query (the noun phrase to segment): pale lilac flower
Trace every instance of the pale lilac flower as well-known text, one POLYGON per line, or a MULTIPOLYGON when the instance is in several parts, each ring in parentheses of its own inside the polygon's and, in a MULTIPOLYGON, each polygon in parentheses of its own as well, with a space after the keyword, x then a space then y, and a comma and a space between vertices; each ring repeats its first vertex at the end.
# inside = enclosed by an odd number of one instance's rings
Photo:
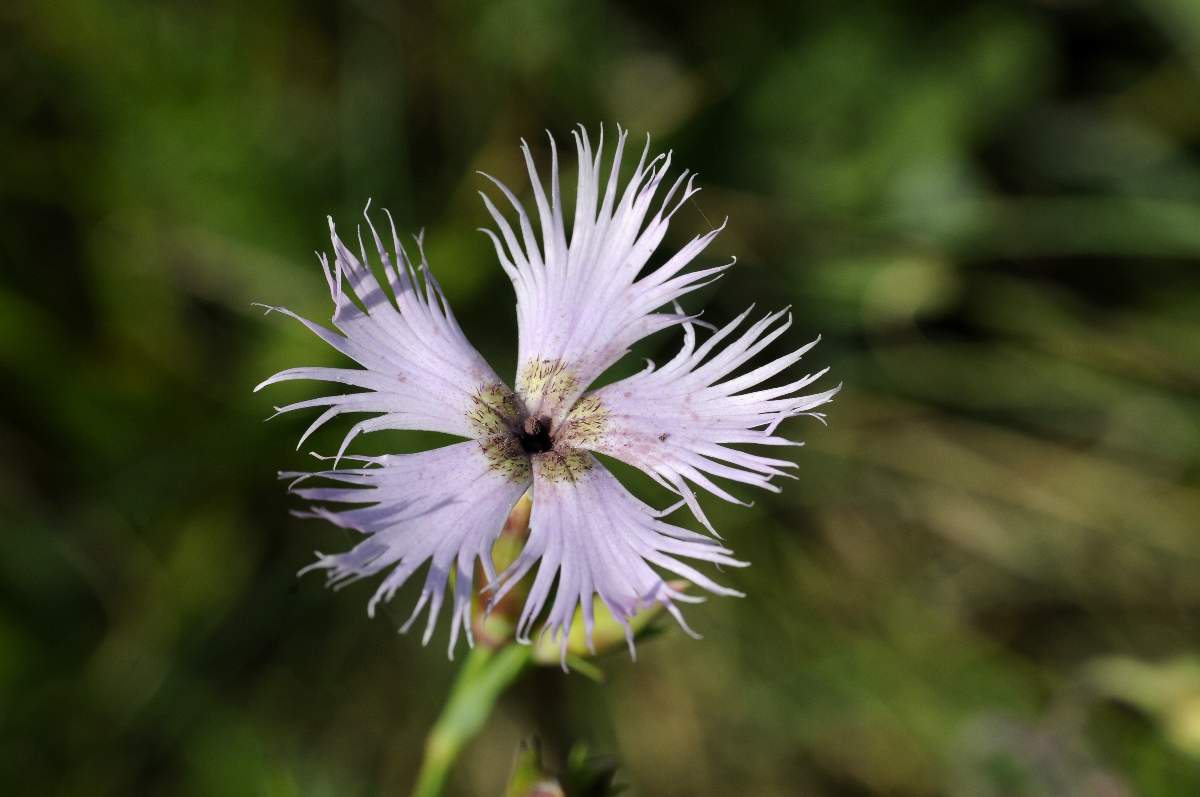
POLYGON ((583 128, 573 132, 580 164, 571 235, 567 236, 554 141, 548 197, 526 144, 522 146, 533 189, 541 237, 511 190, 490 177, 519 220, 515 229, 486 195, 482 197, 499 233, 486 230, 515 289, 520 343, 515 391, 509 389, 465 338, 427 264, 418 238, 419 263, 410 260, 392 228, 392 251, 367 220, 387 286, 379 284, 359 234, 357 254, 347 247, 330 224, 334 257, 320 256, 335 306, 332 331, 286 311, 362 368, 308 367, 282 371, 258 386, 300 378, 339 383, 361 390, 302 401, 279 409, 325 408, 300 440, 340 413, 369 413, 347 433, 331 470, 297 475, 294 492, 319 504, 309 512, 364 535, 350 552, 320 556, 311 568, 327 570, 331 585, 380 574, 384 577, 367 608, 371 615, 420 568, 429 564, 418 603, 403 631, 427 608, 424 642, 431 637, 452 569, 450 652, 462 629, 471 644, 470 601, 476 559, 485 571, 493 602, 537 566, 516 630, 523 643, 538 626, 563 638, 580 606, 590 643, 595 595, 624 627, 637 610, 659 602, 691 634, 675 603, 702 600, 671 588, 661 573, 671 573, 717 595, 740 595, 694 568, 690 562, 743 566, 719 541, 662 520, 684 503, 714 536, 692 487, 740 504, 713 476, 778 492, 771 480, 795 465, 790 461, 742 451, 736 445, 797 446, 775 432, 782 420, 812 414, 839 389, 800 395, 824 370, 769 387, 763 384, 793 366, 815 341, 741 375, 732 375, 790 328, 791 317, 783 310, 746 325, 750 309, 698 345, 694 319, 679 308, 676 300, 718 278, 730 264, 688 270, 721 228, 700 235, 658 265, 649 265, 675 212, 698 191, 686 170, 663 188, 672 155, 648 158, 649 140, 631 179, 621 187, 618 172, 628 133, 621 131, 606 179, 602 173, 603 136, 595 152, 583 128), (590 392, 588 387, 642 338, 676 324, 683 327, 684 347, 671 361, 590 392), (358 434, 383 429, 431 430, 468 438, 463 442, 418 454, 346 457, 347 446, 358 434), (503 573, 493 573, 490 551, 512 506, 532 489, 531 533, 519 558, 503 573), (681 498, 674 506, 659 512, 631 495, 592 454, 603 453, 635 466, 681 498), (307 486, 312 475, 332 481, 336 486, 307 486), (340 458, 356 466, 337 468, 340 458))

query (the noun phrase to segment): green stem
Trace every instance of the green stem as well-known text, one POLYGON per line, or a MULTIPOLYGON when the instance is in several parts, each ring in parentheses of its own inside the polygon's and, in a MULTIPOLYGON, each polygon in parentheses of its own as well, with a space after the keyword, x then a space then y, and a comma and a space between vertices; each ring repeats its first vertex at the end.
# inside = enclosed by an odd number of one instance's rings
POLYGON ((436 797, 441 794, 453 766, 463 748, 483 727, 498 697, 524 670, 531 660, 531 646, 511 643, 497 650, 480 645, 472 649, 461 667, 440 715, 426 738, 423 760, 412 797, 436 797))

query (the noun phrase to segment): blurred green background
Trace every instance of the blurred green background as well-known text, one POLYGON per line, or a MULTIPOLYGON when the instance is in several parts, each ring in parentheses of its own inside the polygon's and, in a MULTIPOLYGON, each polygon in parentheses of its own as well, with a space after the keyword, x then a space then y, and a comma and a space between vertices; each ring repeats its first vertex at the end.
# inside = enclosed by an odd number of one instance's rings
MULTIPOLYGON (((468 334, 506 378, 516 353, 511 291, 478 227, 489 222, 476 195, 484 168, 529 195, 516 144, 523 135, 545 156, 544 128, 564 139, 573 123, 627 125, 702 174, 703 194, 675 218, 676 244, 730 216, 706 261, 740 257, 734 272, 687 304, 725 321, 751 303, 796 308, 795 342, 825 335, 807 361, 846 383, 825 427, 798 421, 800 480, 748 510, 708 501, 714 521, 751 568, 723 576, 749 595, 690 609, 703 643, 672 632, 604 662, 607 684, 539 669, 507 697, 454 776, 454 795, 498 795, 520 738, 539 733, 553 763, 577 739, 618 760, 631 795, 1106 797, 1200 794, 1200 4, 1193 0, 654 4, 500 0, 439 3, 15 1, 0 8, 0 527, 0 783, 17 795, 403 795, 454 668, 444 657, 445 623, 431 648, 395 632, 413 597, 405 590, 382 619, 365 618, 366 583, 335 594, 295 574, 313 554, 348 544, 330 524, 295 519, 275 471, 313 466, 293 445, 309 416, 264 421, 273 406, 323 389, 303 382, 252 396, 251 386, 284 366, 337 362, 334 354, 296 324, 250 307, 264 300, 325 321, 330 305, 313 251, 327 248, 324 213, 352 228, 367 197, 392 210, 403 230, 427 229, 429 255, 468 334)), ((376 435, 366 448, 403 450, 432 438, 376 435)), ((327 452, 347 427, 340 423, 305 446, 327 452)), ((643 347, 660 358, 678 341, 665 335, 643 347)))

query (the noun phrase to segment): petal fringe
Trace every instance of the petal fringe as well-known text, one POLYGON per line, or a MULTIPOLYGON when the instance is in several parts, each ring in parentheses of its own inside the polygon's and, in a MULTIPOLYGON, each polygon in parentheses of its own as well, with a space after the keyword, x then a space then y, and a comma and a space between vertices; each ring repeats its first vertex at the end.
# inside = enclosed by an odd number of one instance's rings
POLYGON ((671 153, 649 158, 649 137, 631 179, 619 190, 619 172, 629 132, 618 127, 617 143, 605 182, 602 178, 603 130, 595 151, 583 126, 572 132, 578 153, 579 170, 573 224, 569 242, 566 234, 560 190, 557 148, 551 136, 551 192, 548 200, 527 143, 522 147, 533 188, 541 235, 540 242, 526 211, 508 186, 489 176, 517 216, 518 233, 486 194, 480 194, 500 234, 484 229, 516 291, 519 338, 517 390, 532 414, 549 417, 555 424, 566 416, 574 402, 602 372, 622 357, 637 340, 688 319, 680 312, 655 312, 718 278, 730 264, 693 271, 685 270, 725 225, 698 236, 663 263, 640 275, 665 236, 671 218, 697 191, 693 176, 684 171, 671 181, 655 207, 655 199, 670 170, 671 153))
POLYGON ((415 264, 400 243, 389 214, 394 254, 386 248, 369 217, 367 223, 387 285, 386 291, 371 266, 359 231, 359 255, 353 253, 337 234, 332 218, 328 219, 334 254, 332 265, 325 254, 319 256, 334 303, 333 330, 300 317, 285 308, 268 307, 295 318, 337 350, 357 362, 363 368, 294 368, 277 373, 254 389, 289 380, 318 380, 361 388, 364 392, 336 395, 281 407, 279 413, 321 405, 328 407, 302 436, 300 444, 323 424, 343 413, 372 413, 378 416, 355 425, 342 441, 341 452, 357 434, 384 429, 417 429, 473 437, 478 435, 468 416, 480 391, 503 383, 466 339, 426 262, 420 237, 416 239, 420 260, 415 264))
POLYGON ((300 572, 325 570, 329 586, 336 588, 386 571, 385 577, 368 603, 368 614, 373 617, 379 604, 389 600, 421 566, 429 566, 416 608, 401 630, 406 632, 424 609, 428 611, 423 643, 427 644, 433 633, 451 572, 455 583, 452 601, 449 653, 452 657, 461 629, 471 645, 470 600, 475 560, 490 574, 492 547, 509 513, 530 484, 498 474, 476 441, 469 441, 420 453, 370 458, 365 467, 325 471, 308 475, 351 486, 307 487, 307 478, 293 484, 292 492, 312 502, 367 505, 335 510, 317 505, 302 515, 321 518, 364 535, 364 539, 344 554, 318 554, 318 560, 300 572))
POLYGON ((771 479, 780 476, 791 477, 787 470, 797 467, 792 461, 745 452, 731 446, 749 444, 772 446, 801 445, 774 433, 784 419, 802 415, 822 416, 814 410, 830 401, 842 386, 806 396, 799 393, 826 373, 827 368, 774 387, 759 386, 796 364, 819 339, 737 377, 729 375, 764 350, 792 325, 787 309, 768 315, 732 337, 751 312, 750 308, 698 347, 693 323, 684 323, 685 340, 681 352, 659 369, 650 368, 589 394, 603 415, 603 432, 581 445, 633 465, 679 494, 700 522, 716 534, 688 482, 729 502, 744 504, 712 480, 713 476, 778 492, 771 479))
POLYGON ((682 559, 735 567, 746 566, 731 556, 732 552, 706 537, 661 521, 659 513, 633 496, 592 455, 586 455, 589 467, 567 480, 547 472, 544 459, 534 457, 534 487, 529 539, 517 560, 498 576, 493 602, 498 601, 540 561, 517 625, 517 640, 530 643, 530 633, 541 621, 553 584, 557 581, 554 597, 540 627, 559 641, 565 654, 571 623, 577 608, 582 608, 586 639, 591 646, 594 597, 598 597, 628 633, 629 621, 640 609, 661 602, 687 632, 691 633, 673 601, 696 602, 696 598, 673 590, 655 568, 672 573, 714 594, 738 596, 742 593, 718 584, 682 559))

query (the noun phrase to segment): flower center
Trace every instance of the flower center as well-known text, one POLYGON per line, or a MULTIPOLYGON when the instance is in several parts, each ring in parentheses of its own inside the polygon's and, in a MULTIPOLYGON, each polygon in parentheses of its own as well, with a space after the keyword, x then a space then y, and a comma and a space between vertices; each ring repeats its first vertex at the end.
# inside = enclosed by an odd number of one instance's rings
POLYGON ((591 469, 593 461, 585 449, 601 441, 609 414, 597 396, 589 396, 578 400, 566 418, 556 424, 544 410, 531 413, 516 395, 502 384, 481 385, 472 396, 472 405, 466 416, 468 424, 491 468, 516 482, 528 482, 535 464, 541 479, 575 482, 591 469))
POLYGON ((550 451, 553 447, 549 418, 543 417, 536 418, 531 416, 525 419, 520 430, 517 434, 518 441, 526 454, 538 454, 550 451))

